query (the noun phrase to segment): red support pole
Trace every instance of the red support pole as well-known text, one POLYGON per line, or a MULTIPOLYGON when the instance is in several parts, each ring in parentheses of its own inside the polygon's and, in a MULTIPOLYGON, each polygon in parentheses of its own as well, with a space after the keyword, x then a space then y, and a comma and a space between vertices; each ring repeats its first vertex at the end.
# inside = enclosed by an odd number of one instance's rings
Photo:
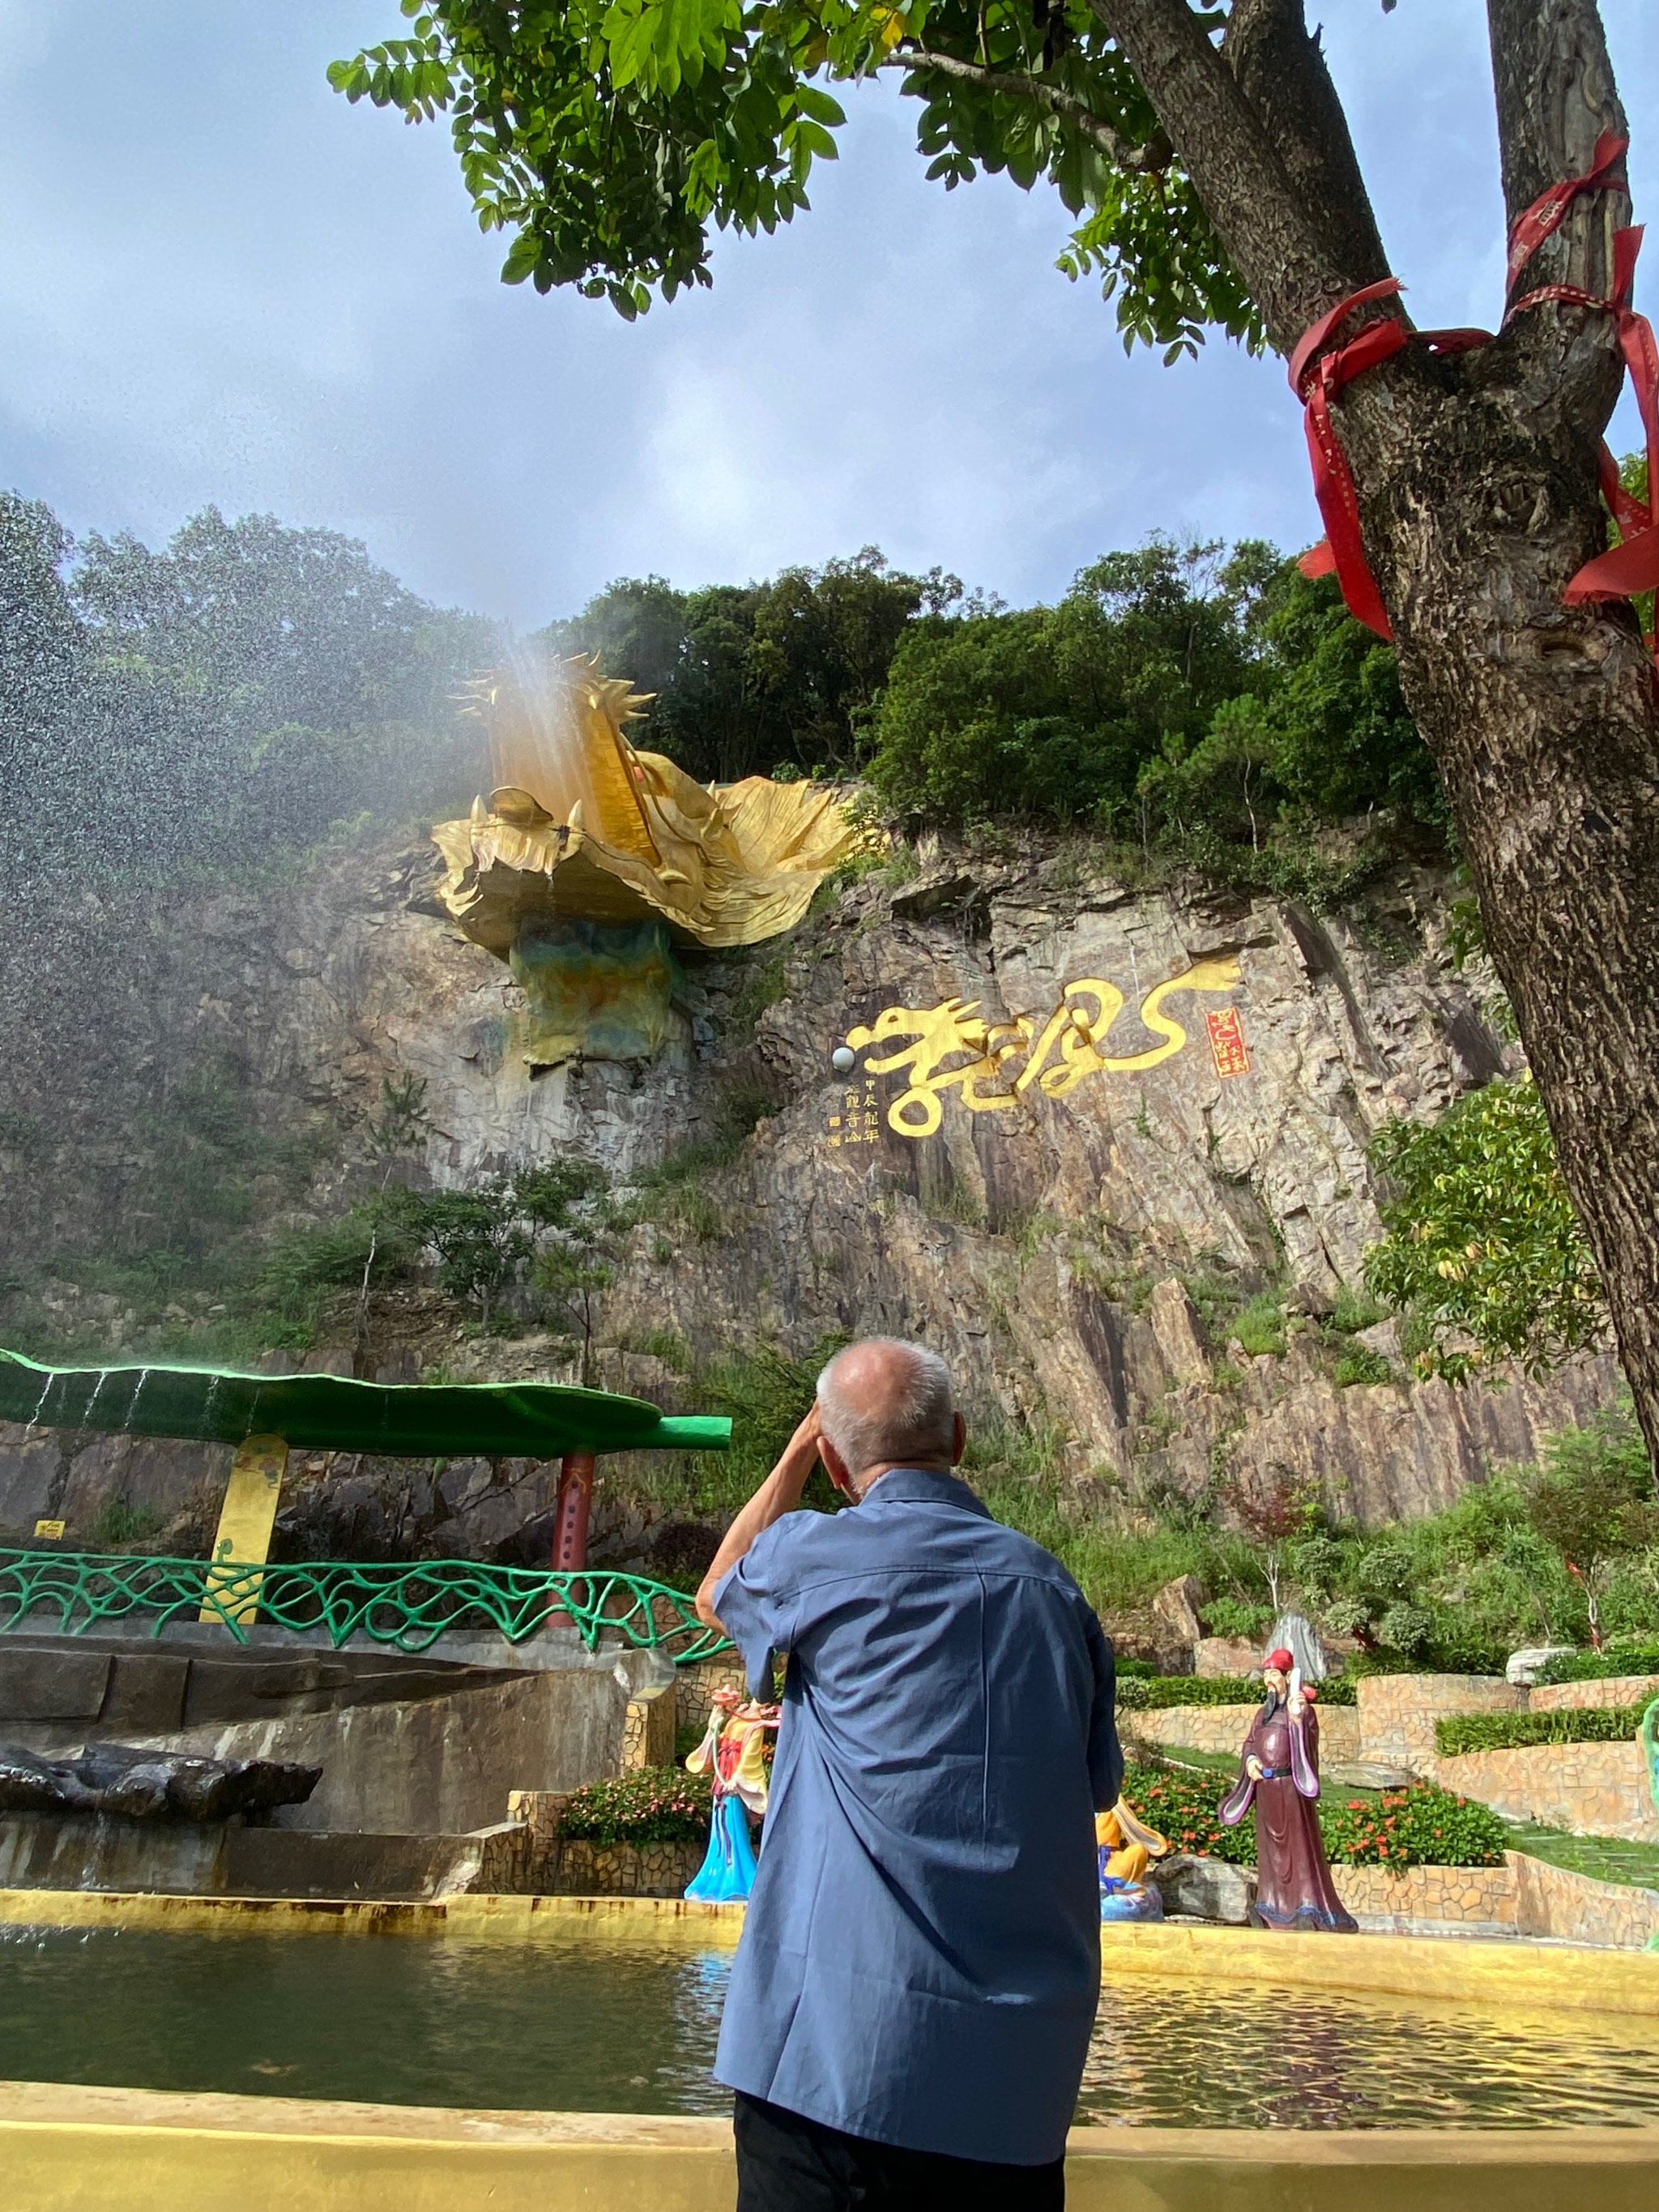
POLYGON ((596 1461, 592 1452, 571 1452, 562 1455, 556 1505, 551 1566, 555 1571, 579 1571, 585 1566, 587 1533, 596 1461))

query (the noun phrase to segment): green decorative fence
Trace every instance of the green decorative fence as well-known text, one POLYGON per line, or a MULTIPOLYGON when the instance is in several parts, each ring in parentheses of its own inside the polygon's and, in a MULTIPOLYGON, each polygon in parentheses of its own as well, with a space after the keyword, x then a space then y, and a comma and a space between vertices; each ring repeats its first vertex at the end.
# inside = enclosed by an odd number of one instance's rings
POLYGON ((247 1618, 256 1607, 258 1622, 301 1632, 324 1631, 337 1648, 356 1637, 413 1653, 427 1650, 444 1634, 495 1631, 515 1644, 552 1626, 574 1627, 590 1650, 609 1632, 637 1647, 662 1649, 677 1664, 690 1664, 726 1647, 725 1638, 700 1621, 687 1595, 638 1576, 609 1571, 560 1572, 501 1567, 460 1560, 381 1565, 330 1564, 246 1565, 194 1559, 0 1548, 0 1632, 32 1623, 71 1635, 132 1621, 159 1635, 169 1623, 206 1617, 246 1644, 247 1618))

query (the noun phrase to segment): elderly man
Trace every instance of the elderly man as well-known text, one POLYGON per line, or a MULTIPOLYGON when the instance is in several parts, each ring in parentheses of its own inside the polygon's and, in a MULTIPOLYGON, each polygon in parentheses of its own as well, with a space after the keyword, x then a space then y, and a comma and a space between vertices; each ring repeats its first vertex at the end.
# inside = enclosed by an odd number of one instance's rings
POLYGON ((955 1472, 966 1437, 944 1361, 921 1346, 878 1338, 843 1350, 820 1376, 816 1404, 728 1533, 697 1595, 697 1612, 738 1646, 756 1694, 769 1695, 774 1653, 789 1657, 765 1843, 724 2014, 715 2075, 735 2092, 740 2212, 834 2212, 855 2205, 904 2212, 1046 2212, 1064 2203, 1063 2153, 1097 1999, 1100 1930, 1093 1814, 1115 1802, 1121 1774, 1110 1648, 1076 1583, 1051 1554, 997 1522, 955 1472), (793 1511, 817 1458, 850 1508, 833 1516, 793 1511))

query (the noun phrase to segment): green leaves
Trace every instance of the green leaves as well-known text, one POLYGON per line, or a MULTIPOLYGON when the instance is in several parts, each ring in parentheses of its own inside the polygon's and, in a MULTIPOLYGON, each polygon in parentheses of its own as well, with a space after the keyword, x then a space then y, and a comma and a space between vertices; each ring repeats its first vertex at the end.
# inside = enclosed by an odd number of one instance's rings
POLYGON ((1376 1295, 1407 1311, 1418 1339, 1417 1371, 1457 1382, 1495 1362, 1513 1359, 1534 1376, 1601 1340, 1607 1318, 1594 1264, 1560 1173, 1541 1101, 1530 1076, 1493 1083, 1461 1099, 1431 1126, 1401 1120, 1386 1127, 1371 1145, 1372 1164, 1393 1180, 1400 1195, 1381 1212, 1387 1236, 1366 1257, 1366 1282, 1376 1295))
POLYGON ((696 86, 706 63, 718 68, 725 60, 730 38, 742 30, 743 12, 738 0, 616 0, 604 18, 600 33, 608 47, 611 81, 618 91, 637 82, 646 89, 672 95, 684 82, 696 86))
POLYGON ((399 0, 411 33, 331 65, 329 82, 349 100, 398 109, 411 122, 448 112, 463 178, 482 227, 512 234, 503 280, 606 298, 629 319, 691 284, 706 285, 711 230, 773 231, 805 205, 813 163, 835 159, 845 111, 827 84, 860 82, 884 68, 902 70, 903 92, 919 104, 917 148, 947 190, 983 171, 1007 174, 1024 191, 1050 182, 1079 225, 1059 265, 1072 277, 1097 272, 1127 344, 1159 344, 1170 362, 1195 349, 1212 325, 1259 347, 1261 320, 1226 261, 1131 69, 1085 0, 1033 11, 1029 0, 399 0))

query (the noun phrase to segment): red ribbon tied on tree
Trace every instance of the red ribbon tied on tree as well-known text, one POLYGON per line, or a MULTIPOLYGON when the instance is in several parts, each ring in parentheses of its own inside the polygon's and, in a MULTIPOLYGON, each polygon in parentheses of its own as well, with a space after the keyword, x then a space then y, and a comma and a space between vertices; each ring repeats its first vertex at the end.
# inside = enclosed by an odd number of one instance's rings
MULTIPOLYGON (((1583 192, 1621 185, 1613 174, 1628 147, 1624 136, 1605 131, 1596 143, 1589 172, 1552 186, 1518 216, 1509 236, 1507 322, 1532 306, 1553 301, 1613 315, 1643 422, 1649 466, 1645 503, 1625 489, 1611 453, 1602 447, 1600 484, 1621 535, 1622 544, 1584 564, 1565 588, 1565 604, 1628 597, 1659 586, 1659 349, 1651 325, 1632 305, 1634 271, 1643 235, 1641 226, 1614 233, 1613 292, 1606 300, 1572 286, 1548 285, 1513 298, 1521 273, 1583 192)), ((1310 578, 1335 573, 1349 611, 1385 640, 1393 635, 1381 594, 1364 554, 1353 477, 1336 428, 1332 404, 1346 383, 1414 343, 1446 355, 1488 343, 1490 333, 1474 330, 1415 332, 1397 317, 1370 323, 1340 348, 1331 343, 1338 329, 1354 310, 1397 295, 1403 289, 1398 278, 1387 278, 1349 295, 1309 328, 1291 357, 1290 382, 1306 408, 1304 418, 1316 495, 1328 536, 1297 564, 1310 578)))

